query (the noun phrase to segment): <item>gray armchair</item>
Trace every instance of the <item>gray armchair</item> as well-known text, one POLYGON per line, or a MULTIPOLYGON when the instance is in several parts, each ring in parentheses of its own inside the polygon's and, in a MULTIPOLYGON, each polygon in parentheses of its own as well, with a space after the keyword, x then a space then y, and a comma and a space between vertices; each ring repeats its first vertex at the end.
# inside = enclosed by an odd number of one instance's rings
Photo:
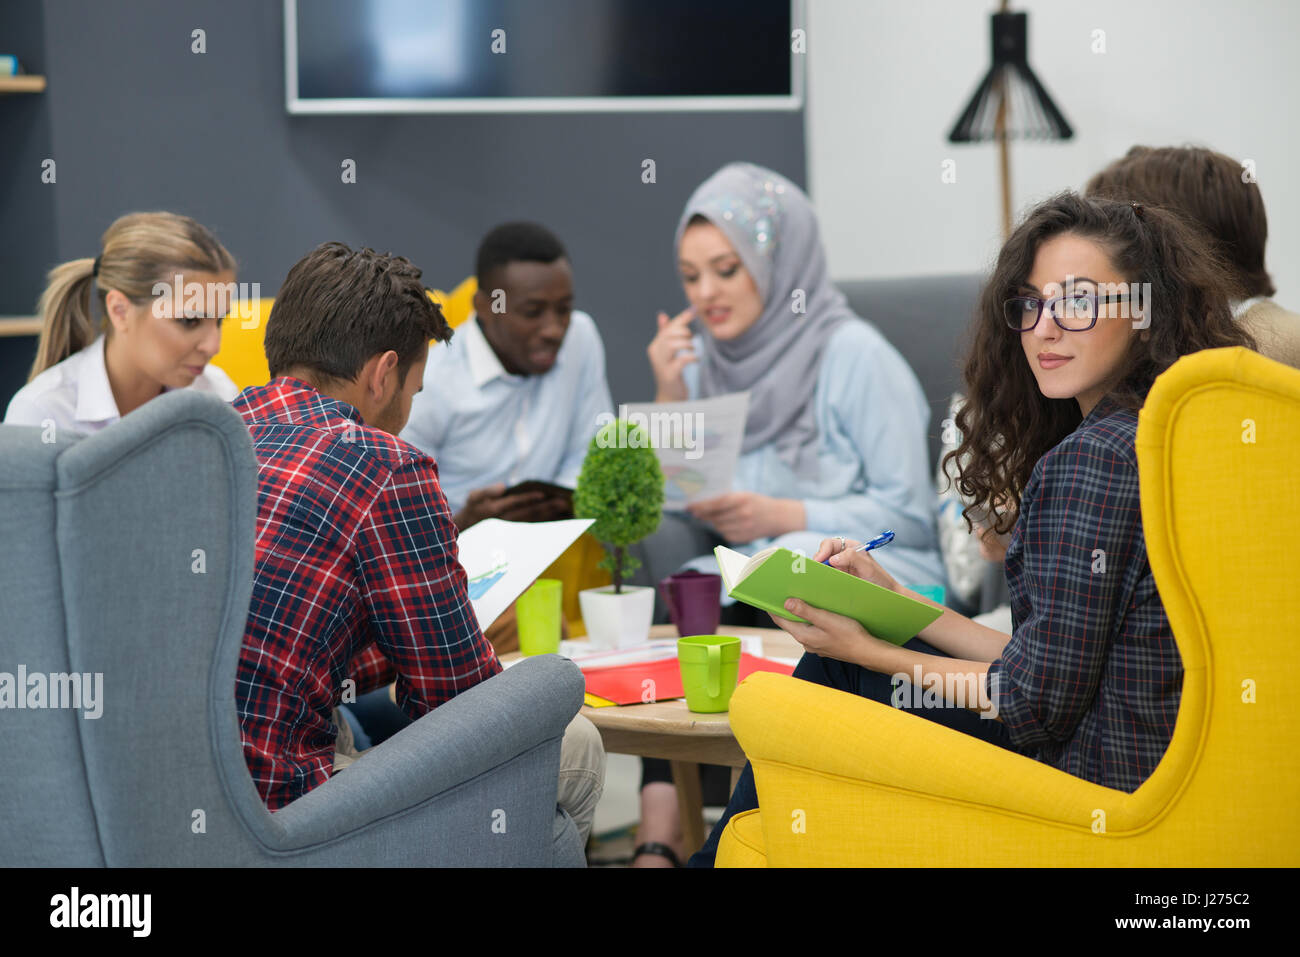
POLYGON ((0 864, 78 866, 197 865, 584 865, 574 822, 555 805, 561 736, 582 702, 583 680, 575 665, 552 655, 530 659, 453 699, 361 757, 358 762, 284 809, 270 814, 259 798, 243 759, 234 697, 236 668, 251 589, 256 517, 256 463, 247 431, 237 412, 214 398, 180 390, 160 397, 108 429, 88 437, 46 435, 36 428, 0 426, 0 676, 71 674, 103 675, 99 693, 89 681, 80 708, 8 707, 0 713, 0 864))

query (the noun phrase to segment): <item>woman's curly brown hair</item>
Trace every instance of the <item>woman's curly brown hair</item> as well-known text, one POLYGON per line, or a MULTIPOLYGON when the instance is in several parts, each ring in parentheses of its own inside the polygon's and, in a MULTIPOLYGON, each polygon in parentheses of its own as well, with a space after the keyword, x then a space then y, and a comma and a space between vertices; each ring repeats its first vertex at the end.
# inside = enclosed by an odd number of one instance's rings
POLYGON ((1066 191, 1034 208, 1002 247, 993 274, 982 290, 964 372, 967 400, 954 419, 963 441, 943 458, 945 471, 951 459, 957 462, 956 488, 969 502, 963 513, 972 529, 974 521, 987 521, 998 533, 1010 532, 1018 516, 1020 497, 1038 460, 1078 426, 1082 418, 1077 400, 1044 397, 1026 359, 1019 334, 1006 325, 1004 300, 1019 295, 1032 272, 1038 249, 1047 240, 1066 233, 1098 242, 1127 283, 1151 283, 1146 305, 1149 325, 1141 335, 1134 335, 1110 397, 1126 408, 1139 409, 1156 377, 1183 355, 1218 346, 1256 346, 1250 336, 1234 322, 1229 303, 1241 293, 1204 232, 1172 212, 1158 207, 1081 196, 1066 191))

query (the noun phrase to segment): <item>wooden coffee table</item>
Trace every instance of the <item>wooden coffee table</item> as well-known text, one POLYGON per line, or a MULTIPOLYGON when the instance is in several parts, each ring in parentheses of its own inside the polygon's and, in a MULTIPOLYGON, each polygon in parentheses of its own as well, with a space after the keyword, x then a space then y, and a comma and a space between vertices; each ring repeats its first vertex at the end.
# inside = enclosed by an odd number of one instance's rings
MULTIPOLYGON (((689 711, 683 698, 654 703, 596 708, 584 706, 581 712, 599 729, 606 752, 666 759, 670 762, 679 799, 684 840, 689 854, 701 847, 705 839, 699 772, 700 763, 732 767, 731 781, 733 789, 747 758, 731 731, 728 713, 698 714, 689 711)), ((718 634, 762 637, 764 656, 795 659, 802 655, 804 648, 781 629, 721 626, 718 634)), ((672 625, 651 627, 650 639, 676 638, 678 634, 672 625)))
MULTIPOLYGON (((699 771, 700 764, 730 766, 733 790, 747 759, 731 730, 728 713, 702 714, 690 712, 683 698, 651 703, 595 708, 584 705, 581 711, 599 731, 606 752, 669 760, 677 792, 685 846, 693 853, 703 845, 705 838, 699 771)), ((781 629, 721 626, 718 634, 761 637, 763 656, 798 660, 805 648, 781 629)), ((673 625, 652 626, 648 637, 652 640, 678 637, 673 625)), ((503 663, 521 657, 517 650, 500 656, 503 663)), ((389 686, 390 697, 395 696, 395 686, 389 686)))

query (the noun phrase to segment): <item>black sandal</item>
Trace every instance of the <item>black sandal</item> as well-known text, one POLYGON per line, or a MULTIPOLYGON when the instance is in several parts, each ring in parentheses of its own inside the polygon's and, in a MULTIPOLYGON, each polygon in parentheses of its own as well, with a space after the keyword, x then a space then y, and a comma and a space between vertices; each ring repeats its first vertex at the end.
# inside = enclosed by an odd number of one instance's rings
POLYGON ((682 868, 680 860, 671 847, 659 842, 646 842, 636 847, 633 854, 633 860, 643 854, 651 854, 663 857, 671 862, 674 868, 682 868))

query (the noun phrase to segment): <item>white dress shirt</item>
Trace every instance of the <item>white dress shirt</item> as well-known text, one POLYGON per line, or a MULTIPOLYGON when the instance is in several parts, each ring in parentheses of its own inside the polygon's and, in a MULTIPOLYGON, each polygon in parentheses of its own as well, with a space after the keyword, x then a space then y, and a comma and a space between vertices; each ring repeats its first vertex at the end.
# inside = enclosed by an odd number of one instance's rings
POLYGON ((503 368, 474 315, 458 327, 449 346, 431 345, 421 391, 414 398, 408 423, 400 436, 431 455, 438 465, 440 483, 453 512, 463 507, 470 491, 500 482, 509 486, 525 480, 542 480, 573 487, 590 442, 600 426, 599 415, 613 411, 606 377, 604 346, 592 317, 575 309, 553 368, 538 376, 511 375, 503 368))
POLYGON ((1255 296, 1242 301, 1230 301, 1230 306, 1234 319, 1239 320, 1253 307, 1267 298, 1263 296, 1255 296))
MULTIPOLYGON (((38 375, 14 395, 9 404, 4 419, 4 423, 43 427, 48 420, 57 428, 82 433, 93 433, 121 419, 109 382, 104 356, 105 336, 101 334, 94 342, 38 375)), ((224 371, 209 363, 189 388, 215 395, 229 403, 240 390, 224 371)))

